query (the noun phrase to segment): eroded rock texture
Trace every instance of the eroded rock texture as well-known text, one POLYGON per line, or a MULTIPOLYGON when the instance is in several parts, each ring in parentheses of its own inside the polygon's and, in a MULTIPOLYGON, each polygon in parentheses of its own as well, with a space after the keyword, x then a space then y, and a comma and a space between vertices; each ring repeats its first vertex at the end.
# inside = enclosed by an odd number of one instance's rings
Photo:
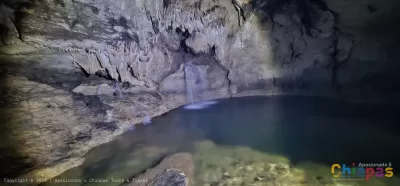
MULTIPOLYGON (((267 1, 261 4, 257 2, 241 1, 233 3, 227 0, 213 1, 125 1, 121 0, 111 3, 107 1, 61 1, 44 1, 30 3, 19 10, 22 15, 18 23, 19 37, 25 42, 37 48, 52 49, 68 53, 73 63, 89 74, 96 74, 122 82, 127 82, 132 86, 143 87, 154 90, 176 82, 171 76, 177 76, 183 63, 196 63, 205 72, 207 77, 221 76, 221 80, 229 83, 220 83, 219 87, 230 88, 233 94, 250 89, 296 88, 304 83, 302 77, 305 69, 314 68, 327 68, 336 61, 345 61, 352 47, 352 39, 334 31, 334 16, 331 11, 319 4, 306 1, 299 3, 288 1, 281 3, 273 1, 267 1), (220 67, 220 72, 212 76, 207 71, 216 71, 220 67), (219 64, 213 70, 213 63, 219 64), (337 38, 341 42, 334 42, 337 38)), ((328 71, 324 78, 329 80, 331 76, 328 71)))
MULTIPOLYGON (((194 73, 202 81, 194 80, 195 92, 194 101, 235 96, 283 94, 289 93, 351 97, 355 89, 356 96, 380 93, 396 93, 398 83, 392 77, 399 65, 395 63, 399 57, 393 48, 395 43, 379 29, 364 33, 365 28, 372 29, 368 21, 390 15, 380 13, 382 4, 364 4, 356 0, 351 6, 342 1, 293 0, 116 0, 15 0, 2 2, 0 7, 2 70, 2 117, 6 118, 3 132, 7 135, 0 147, 8 152, 1 160, 16 166, 1 174, 10 176, 52 177, 82 161, 78 159, 92 147, 108 141, 114 136, 141 122, 146 115, 155 116, 187 103, 185 78, 194 73), (351 18, 353 5, 357 5, 359 11, 364 11, 359 18, 351 18), (381 36, 377 40, 371 39, 377 35, 381 36)), ((388 9, 386 4, 382 11, 388 9)))

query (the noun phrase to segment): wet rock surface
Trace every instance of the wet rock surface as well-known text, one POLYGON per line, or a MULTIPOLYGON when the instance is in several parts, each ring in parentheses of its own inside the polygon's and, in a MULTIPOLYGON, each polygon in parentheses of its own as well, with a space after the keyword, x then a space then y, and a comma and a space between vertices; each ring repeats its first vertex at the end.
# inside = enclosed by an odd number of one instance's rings
POLYGON ((295 164, 286 158, 281 156, 267 153, 244 147, 236 147, 217 145, 210 141, 199 141, 196 148, 196 152, 193 156, 196 166, 195 179, 193 180, 196 185, 217 186, 236 185, 275 186, 273 185, 292 186, 355 186, 396 185, 395 181, 390 184, 378 179, 367 183, 366 182, 354 181, 332 180, 332 176, 329 171, 330 166, 321 164, 317 164, 310 162, 304 162, 295 164))
POLYGON ((6 141, 2 141, 1 148, 7 150, 1 161, 15 166, 0 174, 4 176, 42 177, 49 178, 83 162, 81 156, 95 146, 111 140, 114 136, 131 129, 134 124, 143 122, 146 115, 154 117, 186 103, 185 64, 194 65, 193 72, 205 77, 205 82, 200 82, 202 87, 196 89, 195 101, 210 99, 254 95, 298 94, 317 95, 353 99, 390 100, 398 95, 399 82, 394 80, 399 66, 396 62, 400 58, 396 52, 397 26, 388 33, 380 25, 392 26, 389 21, 379 22, 383 18, 397 19, 393 14, 397 11, 390 0, 386 3, 374 2, 367 5, 358 1, 305 1, 213 0, 151 0, 147 1, 69 0, 45 1, 14 0, 0 3, 1 59, 0 65, 1 85, 1 116, 6 124, 2 126, 6 141), (358 16, 352 16, 356 11, 358 16))
POLYGON ((188 181, 185 174, 182 172, 176 169, 167 169, 165 172, 158 175, 150 185, 154 185, 167 186, 171 185, 182 186, 186 186, 188 185, 188 181))
POLYGON ((183 186, 194 185, 189 181, 193 179, 194 171, 194 164, 191 153, 175 153, 163 159, 160 164, 156 165, 154 168, 149 169, 144 173, 132 179, 133 180, 137 180, 137 182, 133 181, 132 183, 126 185, 133 186, 162 186, 160 185, 167 186, 171 185, 178 186, 183 186), (139 183, 141 179, 144 183, 139 183))

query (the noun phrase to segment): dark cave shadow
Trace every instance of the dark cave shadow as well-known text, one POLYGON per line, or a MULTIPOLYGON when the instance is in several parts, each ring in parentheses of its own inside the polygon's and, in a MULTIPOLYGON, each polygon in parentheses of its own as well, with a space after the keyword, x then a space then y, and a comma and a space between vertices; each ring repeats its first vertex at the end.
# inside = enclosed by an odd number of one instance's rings
MULTIPOLYGON (((19 65, 9 61, 1 55, 0 60, 0 121, 2 122, 0 125, 0 134, 1 138, 0 145, 0 165, 2 166, 0 170, 0 178, 3 183, 5 178, 10 178, 17 177, 34 169, 38 162, 21 153, 20 150, 23 141, 19 141, 13 134, 18 129, 14 128, 13 123, 14 120, 21 120, 21 118, 17 118, 14 114, 14 109, 18 108, 17 105, 22 101, 20 95, 23 94, 19 89, 11 86, 12 80, 9 76, 9 69, 19 65)), ((2 21, 0 24, 0 36, 1 40, 0 47, 0 52, 3 47, 7 47, 6 40, 11 39, 9 25, 2 25, 6 19, 10 19, 9 21, 13 21, 13 26, 18 27, 17 23, 18 19, 12 19, 11 17, 20 15, 18 13, 23 6, 14 1, 0 0, 0 6, 12 7, 16 9, 15 15, 7 15, 7 12, 1 12, 2 21)), ((28 124, 30 120, 25 120, 24 123, 28 124)), ((3 24, 7 24, 7 22, 3 24)))
POLYGON ((13 116, 13 110, 11 109, 15 107, 15 101, 19 100, 14 100, 12 95, 17 94, 14 90, 10 90, 8 86, 8 80, 5 74, 0 73, 0 110, 0 121, 2 122, 0 126, 0 133, 1 137, 0 148, 0 163, 2 167, 0 170, 0 176, 2 183, 5 178, 10 178, 22 175, 28 171, 33 169, 37 162, 31 160, 27 156, 20 153, 18 145, 22 144, 12 136, 14 131, 12 126, 11 121, 18 119, 13 116))
MULTIPOLYGON (((226 124, 218 127, 221 123, 226 122, 221 119, 199 127, 209 131, 209 137, 218 144, 232 146, 246 146, 259 151, 285 156, 295 165, 307 161, 330 166, 335 163, 370 162, 392 162, 395 170, 400 168, 400 149, 396 148, 396 141, 400 140, 400 105, 392 104, 387 95, 397 92, 399 83, 394 76, 395 72, 400 70, 399 62, 400 58, 396 44, 400 39, 397 33, 400 27, 396 24, 399 19, 400 6, 398 6, 385 16, 375 17, 369 23, 363 34, 371 36, 377 33, 385 38, 394 40, 390 46, 381 47, 382 50, 390 52, 391 62, 381 64, 379 73, 365 77, 361 81, 368 86, 359 85, 366 91, 378 91, 387 104, 350 103, 346 101, 336 101, 325 99, 296 96, 291 97, 277 96, 266 98, 241 98, 237 100, 231 100, 237 109, 242 111, 227 111, 229 116, 224 120, 240 123, 234 126, 226 124), (286 125, 274 126, 277 133, 279 133, 282 144, 274 149, 265 147, 273 144, 259 144, 266 138, 265 134, 274 135, 264 130, 260 121, 255 121, 263 112, 254 112, 243 118, 235 115, 252 111, 252 106, 246 106, 251 104, 257 107, 263 104, 272 104, 277 106, 275 118, 286 125), (342 123, 328 123, 320 129, 317 122, 312 119, 316 118, 331 117, 350 121, 342 123), (380 139, 381 132, 394 136, 393 142, 387 139, 380 139), (362 130, 372 130, 377 127, 376 134, 369 132, 367 137, 362 134, 362 130), (234 135, 230 136, 229 140, 223 139, 233 130, 237 137, 236 141, 234 135), (376 140, 369 140, 367 145, 356 137, 376 140), (382 29, 382 25, 387 25, 383 28, 391 28, 391 24, 395 29, 382 29), (349 127, 344 124, 354 125, 354 128, 349 127), (253 127, 252 121, 257 124, 253 127), (297 142, 297 146, 292 145, 297 142), (367 121, 363 123, 358 122, 367 121)), ((328 10, 327 6, 323 0, 274 0, 270 1, 258 0, 250 0, 252 11, 258 18, 260 27, 268 28, 271 23, 274 30, 278 23, 272 23, 272 18, 275 13, 279 13, 287 3, 295 3, 305 35, 311 36, 310 31, 314 24, 312 17, 316 14, 308 3, 312 3, 322 10, 328 10)), ((337 83, 337 65, 332 55, 331 64, 320 69, 327 71, 332 77, 324 83, 331 86, 332 90, 340 90, 341 85, 337 83)), ((302 89, 313 92, 313 84, 308 82, 307 77, 299 77, 302 81, 294 83, 294 88, 302 89)), ((272 32, 264 36, 272 42, 273 38, 272 32)), ((270 88, 264 83, 258 83, 261 88, 270 88)), ((338 14, 331 11, 337 21, 338 14)), ((291 88, 290 83, 285 89, 291 88)), ((330 173, 329 168, 325 172, 330 173)), ((216 107, 214 112, 218 112, 216 107)), ((264 118, 266 122, 269 118, 264 118)), ((308 74, 304 72, 303 76, 308 74)))
MULTIPOLYGON (((380 94, 383 101, 390 102, 390 95, 394 93, 399 93, 400 83, 395 79, 396 74, 400 69, 400 56, 398 52, 399 48, 397 44, 400 40, 398 33, 400 30, 400 26, 397 24, 400 20, 400 2, 394 2, 392 8, 387 12, 382 12, 379 7, 373 7, 374 11, 370 12, 371 17, 363 28, 356 28, 358 36, 352 35, 355 33, 347 33, 354 41, 354 48, 363 48, 364 52, 379 50, 381 59, 368 59, 360 57, 360 54, 354 55, 356 49, 353 48, 348 59, 342 62, 337 61, 334 56, 339 50, 334 48, 331 58, 327 65, 322 66, 317 69, 310 68, 304 71, 302 75, 295 80, 295 89, 297 88, 309 91, 314 91, 313 88, 320 88, 318 84, 313 84, 313 76, 317 75, 319 70, 329 75, 328 79, 322 79, 322 82, 329 86, 321 88, 327 88, 340 93, 343 86, 350 88, 357 88, 365 92, 371 92, 380 94), (346 77, 342 80, 338 80, 340 75, 349 76, 348 67, 355 63, 358 65, 367 65, 372 62, 377 65, 368 69, 361 68, 357 69, 350 69, 356 74, 362 72, 364 76, 360 78, 356 76, 351 78, 358 80, 354 81, 347 82, 346 77), (370 42, 365 43, 364 41, 378 41, 379 47, 373 46, 370 42), (367 70, 373 70, 372 73, 367 70), (386 54, 387 56, 381 55, 386 54)), ((328 10, 335 16, 335 24, 340 24, 341 15, 337 12, 331 10, 323 0, 274 0, 270 1, 258 0, 251 0, 249 3, 252 8, 251 12, 259 18, 259 23, 261 27, 269 28, 272 23, 272 30, 281 26, 271 19, 277 13, 285 13, 283 9, 289 3, 293 4, 300 19, 303 36, 311 37, 310 29, 314 28, 315 21, 314 17, 319 13, 312 7, 314 6, 324 11, 328 10)), ((290 90, 292 86, 290 82, 283 82, 282 89, 290 90)), ((259 82, 255 87, 264 88, 270 88, 266 83, 259 82)), ((270 33, 264 37, 269 38, 270 42, 275 39, 270 33)), ((369 10, 372 4, 365 5, 365 11, 369 10)), ((335 32, 341 32, 337 26, 334 27, 335 32)), ((280 81, 274 79, 274 86, 276 81, 280 81)), ((275 61, 279 60, 275 56, 275 61)), ((294 13, 290 11, 288 14, 294 13)))
MULTIPOLYGON (((21 104, 29 100, 32 95, 22 89, 29 88, 33 88, 17 82, 18 78, 22 78, 23 82, 30 81, 48 85, 56 89, 63 90, 69 92, 78 85, 87 77, 78 70, 71 70, 60 68, 52 68, 45 63, 37 62, 42 58, 35 58, 31 60, 22 57, 5 55, 0 57, 0 119, 2 123, 0 126, 0 131, 2 138, 0 148, 0 163, 2 166, 0 173, 2 183, 5 178, 12 178, 20 176, 28 172, 47 165, 43 165, 43 162, 38 162, 28 154, 22 154, 20 150, 29 148, 26 144, 30 143, 28 139, 20 139, 24 130, 30 130, 29 125, 33 122, 34 116, 23 118, 19 117, 22 111, 18 110, 22 108, 21 104)), ((91 101, 90 96, 85 96, 76 94, 72 97, 76 100, 85 102, 88 107, 99 110, 103 109, 103 105, 98 105, 90 106, 96 101, 91 101)), ((67 157, 58 159, 53 162, 45 162, 51 164, 61 162, 67 157)), ((26 115, 32 114, 27 111, 26 115)), ((0 46, 0 47, 8 47, 6 46, 0 46)))
MULTIPOLYGON (((4 178, 17 178, 31 171, 61 163, 72 156, 61 150, 59 155, 57 149, 51 152, 53 156, 59 157, 55 159, 43 158, 38 159, 30 154, 28 148, 40 148, 40 144, 26 145, 32 143, 29 141, 35 139, 26 139, 23 133, 42 129, 32 128, 28 127, 33 121, 35 116, 32 116, 28 119, 19 118, 20 110, 17 114, 14 110, 23 108, 22 103, 36 96, 22 90, 26 88, 35 89, 30 85, 26 87, 24 83, 31 81, 37 83, 44 84, 59 90, 63 90, 70 94, 74 102, 74 106, 85 109, 90 114, 97 114, 106 115, 105 110, 110 109, 109 105, 103 103, 98 96, 90 96, 72 92, 73 89, 85 81, 90 81, 95 75, 89 77, 79 69, 72 68, 72 63, 66 68, 67 61, 61 59, 49 57, 37 56, 33 52, 26 55, 10 55, 6 52, 11 48, 16 46, 11 46, 14 41, 22 41, 20 23, 25 18, 26 14, 23 9, 31 7, 34 1, 30 0, 17 0, 13 1, 1 0, 0 5, 14 10, 14 12, 1 12, 0 19, 0 35, 1 39, 0 44, 0 120, 2 123, 0 126, 1 139, 0 146, 0 165, 2 165, 0 172, 1 183, 4 182, 4 178), (15 78, 21 78, 24 84, 15 84, 15 78), (16 29, 18 35, 13 34, 11 29, 16 29)), ((81 131, 75 138, 65 139, 66 148, 70 148, 71 143, 72 144, 91 139, 91 132, 81 131)), ((108 125, 101 123, 93 123, 92 125, 103 130, 115 130, 116 126, 108 125)), ((48 105, 46 109, 51 109, 53 105, 48 105)), ((33 114, 28 110, 23 110, 28 114, 33 114)), ((71 109, 61 106, 60 109, 71 109)), ((60 55, 66 55, 62 53, 57 53, 60 55)), ((48 55, 54 55, 54 53, 48 55)))
MULTIPOLYGON (((32 122, 33 117, 19 118, 20 114, 21 104, 29 100, 31 95, 21 90, 27 88, 24 84, 20 84, 15 81, 19 78, 25 78, 30 81, 46 84, 58 89, 69 91, 82 80, 82 74, 77 74, 73 72, 67 72, 64 70, 50 69, 40 68, 40 65, 34 61, 29 61, 25 63, 23 59, 14 58, 16 59, 9 60, 7 56, 0 56, 0 119, 2 123, 0 126, 0 132, 2 137, 0 149, 0 163, 2 167, 0 171, 0 175, 2 182, 6 178, 12 178, 20 176, 30 171, 42 166, 42 162, 38 162, 27 154, 22 154, 20 150, 30 148, 24 144, 30 143, 25 139, 20 139, 24 130, 29 130, 29 126, 32 122)), ((24 114, 26 115, 32 114, 28 112, 24 114)), ((63 159, 55 160, 55 163, 63 159)))

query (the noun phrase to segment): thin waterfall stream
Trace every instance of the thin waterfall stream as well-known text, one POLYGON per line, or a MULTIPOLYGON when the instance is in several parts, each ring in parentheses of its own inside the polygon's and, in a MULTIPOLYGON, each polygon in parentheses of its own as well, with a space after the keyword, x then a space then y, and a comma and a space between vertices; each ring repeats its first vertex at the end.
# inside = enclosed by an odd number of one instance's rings
POLYGON ((209 106, 217 103, 217 101, 205 100, 204 99, 204 92, 208 87, 208 83, 206 78, 205 73, 201 72, 198 67, 190 63, 186 63, 184 67, 185 84, 186 88, 187 95, 188 105, 185 106, 185 109, 191 110, 195 110, 202 109, 209 107, 209 106))

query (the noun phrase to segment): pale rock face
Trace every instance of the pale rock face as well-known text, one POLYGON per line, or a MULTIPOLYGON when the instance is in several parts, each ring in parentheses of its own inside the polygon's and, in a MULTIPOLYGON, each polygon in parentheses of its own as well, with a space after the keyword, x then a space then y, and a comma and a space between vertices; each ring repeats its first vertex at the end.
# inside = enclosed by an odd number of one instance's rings
MULTIPOLYGON (((177 72, 181 63, 188 62, 182 53, 188 52, 192 55, 209 55, 215 58, 222 70, 221 76, 225 76, 224 81, 230 81, 232 86, 247 88, 268 88, 279 87, 283 84, 296 83, 286 79, 275 85, 261 85, 288 76, 293 79, 298 78, 305 69, 315 64, 328 64, 332 62, 333 51, 328 51, 334 44, 334 17, 332 13, 319 5, 307 2, 299 5, 289 1, 270 14, 262 9, 276 6, 272 3, 255 4, 254 11, 248 8, 252 2, 246 1, 238 1, 233 4, 230 0, 208 1, 129 1, 119 0, 112 3, 108 1, 95 1, 91 0, 77 1, 64 0, 59 3, 48 2, 45 11, 42 6, 32 5, 27 14, 32 16, 38 13, 39 17, 29 16, 22 20, 20 31, 24 40, 33 45, 39 43, 46 48, 57 49, 71 54, 72 62, 89 74, 101 73, 110 78, 128 83, 134 86, 149 88, 153 90, 159 89, 160 84, 165 85, 165 79, 177 72), (45 24, 42 20, 50 19, 55 24, 45 24), (311 12, 308 18, 304 11, 311 12)), ((341 50, 339 55, 344 57, 349 50, 341 50)))

